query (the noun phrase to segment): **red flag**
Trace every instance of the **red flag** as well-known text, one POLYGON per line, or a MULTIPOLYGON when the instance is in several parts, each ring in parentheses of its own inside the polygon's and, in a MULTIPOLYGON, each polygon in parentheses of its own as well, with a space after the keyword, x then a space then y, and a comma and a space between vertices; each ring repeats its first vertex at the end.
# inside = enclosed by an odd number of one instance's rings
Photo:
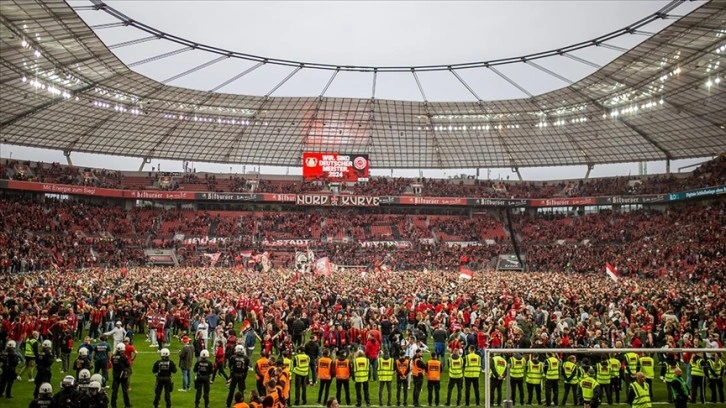
POLYGON ((328 257, 323 257, 315 261, 314 268, 314 274, 317 276, 322 275, 326 276, 330 276, 332 272, 330 262, 328 257))
POLYGON ((459 278, 470 280, 473 276, 473 271, 464 265, 460 265, 460 273, 459 278))
POLYGON ((605 271, 608 277, 610 277, 614 282, 618 282, 619 277, 616 271, 611 264, 607 263, 606 263, 605 267, 605 271))

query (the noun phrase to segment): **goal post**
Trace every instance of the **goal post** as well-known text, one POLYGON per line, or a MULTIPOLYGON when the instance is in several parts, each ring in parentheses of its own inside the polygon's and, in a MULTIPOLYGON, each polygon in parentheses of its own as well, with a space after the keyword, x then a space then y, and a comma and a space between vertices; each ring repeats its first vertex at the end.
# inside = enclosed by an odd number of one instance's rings
MULTIPOLYGON (((492 368, 490 364, 495 353, 506 356, 507 366, 505 378, 502 387, 505 387, 503 395, 502 404, 504 408, 512 408, 512 399, 510 375, 510 357, 516 354, 519 354, 526 358, 534 354, 543 355, 553 354, 564 355, 590 355, 636 353, 647 353, 656 356, 666 354, 697 353, 718 353, 723 358, 726 348, 538 348, 536 349, 484 349, 484 362, 485 366, 484 373, 484 381, 485 387, 483 407, 487 408, 491 408, 491 378, 492 368)), ((659 358, 656 358, 656 363, 660 363, 659 358)), ((538 359, 544 363, 545 358, 538 359)), ((559 406, 559 400, 554 403, 559 406)))

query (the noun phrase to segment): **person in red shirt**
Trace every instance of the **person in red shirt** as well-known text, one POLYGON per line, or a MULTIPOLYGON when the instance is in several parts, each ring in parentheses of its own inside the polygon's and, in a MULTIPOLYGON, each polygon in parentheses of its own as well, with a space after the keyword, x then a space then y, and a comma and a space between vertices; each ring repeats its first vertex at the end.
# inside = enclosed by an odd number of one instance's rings
POLYGON ((381 348, 381 344, 375 337, 372 333, 368 333, 367 338, 365 345, 365 354, 369 361, 370 370, 372 373, 373 381, 378 381, 378 358, 381 348))
MULTIPOLYGON (((214 358, 214 367, 212 372, 211 383, 213 383, 216 376, 218 372, 226 381, 229 380, 229 376, 224 372, 225 359, 227 351, 221 340, 217 340, 216 344, 214 358)), ((228 339, 228 344, 230 343, 235 344, 235 342, 228 339)), ((231 350, 234 351, 234 345, 231 350)))
POLYGON ((123 341, 125 345, 124 353, 129 362, 128 375, 128 383, 129 385, 128 390, 131 391, 131 378, 133 370, 132 369, 134 361, 138 354, 137 350, 131 343, 129 337, 125 337, 123 341))

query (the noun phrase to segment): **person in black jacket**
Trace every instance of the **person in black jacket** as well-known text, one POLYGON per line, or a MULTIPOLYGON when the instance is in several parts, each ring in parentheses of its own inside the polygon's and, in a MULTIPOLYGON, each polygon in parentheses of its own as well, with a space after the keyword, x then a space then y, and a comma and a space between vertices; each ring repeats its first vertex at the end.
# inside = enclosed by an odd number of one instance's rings
POLYGON ((304 349, 305 354, 310 358, 310 376, 309 384, 314 386, 317 382, 317 361, 320 356, 320 348, 318 340, 317 335, 313 335, 309 341, 305 344, 304 349))
POLYGON ((205 408, 209 408, 210 376, 214 368, 212 362, 209 361, 209 352, 206 350, 202 350, 200 354, 200 360, 196 362, 193 368, 195 375, 194 383, 196 391, 195 400, 195 408, 199 408, 199 403, 203 393, 205 408))
POLYGON ((116 349, 111 359, 113 371, 113 377, 111 401, 111 406, 116 407, 119 386, 121 388, 125 407, 131 407, 128 391, 128 387, 129 373, 131 365, 125 354, 125 343, 120 343, 116 345, 116 349))
POLYGON ((0 375, 0 398, 4 396, 7 398, 12 398, 12 387, 16 377, 16 369, 19 363, 19 358, 15 350, 16 344, 14 340, 9 340, 6 345, 6 348, 0 354, 0 367, 3 371, 0 375))
POLYGON ((42 344, 42 349, 38 354, 36 361, 37 367, 37 371, 35 379, 35 389, 33 395, 35 399, 38 396, 40 385, 44 383, 50 383, 52 375, 51 367, 55 360, 55 358, 51 350, 52 348, 52 344, 50 340, 44 340, 42 344))
POLYGON ((245 349, 242 344, 235 346, 235 353, 227 360, 230 368, 230 378, 229 391, 227 399, 227 406, 231 407, 235 391, 238 390, 244 394, 247 373, 250 365, 248 357, 245 354, 245 349))
POLYGON ((173 387, 172 375, 176 373, 177 371, 176 365, 169 359, 170 353, 167 348, 161 348, 160 353, 161 359, 155 362, 152 368, 152 373, 156 375, 155 396, 153 403, 154 408, 158 408, 161 396, 162 388, 164 391, 164 395, 166 406, 167 408, 171 408, 171 394, 173 387))

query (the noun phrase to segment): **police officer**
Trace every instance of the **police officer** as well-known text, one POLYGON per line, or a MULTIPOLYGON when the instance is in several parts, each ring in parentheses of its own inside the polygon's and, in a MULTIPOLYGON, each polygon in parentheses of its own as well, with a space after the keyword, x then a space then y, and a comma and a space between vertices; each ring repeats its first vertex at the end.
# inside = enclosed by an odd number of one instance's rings
POLYGON ((78 356, 72 365, 75 370, 77 379, 79 377, 82 370, 86 370, 90 371, 92 367, 91 362, 89 355, 89 349, 85 347, 79 348, 78 356))
POLYGON ((3 351, 0 352, 0 367, 3 371, 0 375, 0 399, 4 396, 7 398, 12 398, 12 388, 13 384, 16 379, 16 369, 19 363, 19 358, 16 352, 16 342, 13 340, 8 340, 6 347, 3 351))
POLYGON ((428 393, 428 406, 438 406, 440 399, 440 385, 442 366, 437 354, 434 352, 431 356, 432 358, 426 364, 427 385, 428 393))
POLYGON ((244 394, 247 373, 249 369, 249 360, 245 353, 244 345, 239 344, 235 346, 233 355, 228 359, 228 363, 230 370, 230 379, 229 390, 226 403, 228 408, 232 405, 234 394, 237 389, 244 394))
POLYGON ((85 395, 81 398, 81 406, 85 408, 108 408, 109 404, 109 400, 107 395, 103 391, 100 382, 96 381, 91 381, 87 388, 89 393, 85 395))
POLYGON ((199 408, 199 403, 203 392, 203 396, 205 404, 205 408, 209 408, 210 376, 213 370, 213 365, 209 360, 209 350, 201 350, 200 354, 200 358, 195 364, 193 368, 195 375, 194 384, 196 392, 195 399, 195 408, 199 408))
POLYGON ((77 377, 77 389, 79 393, 85 395, 89 394, 89 388, 91 381, 91 375, 89 369, 82 369, 77 377))
POLYGON ((173 361, 169 359, 170 354, 169 349, 163 347, 160 351, 160 360, 155 362, 152 368, 152 373, 156 376, 155 395, 153 406, 158 408, 161 396, 162 388, 164 391, 164 396, 167 408, 171 408, 171 394, 173 386, 172 375, 177 372, 177 368, 173 361))
POLYGON ((461 394, 464 364, 463 358, 458 354, 458 350, 454 349, 448 361, 448 371, 449 379, 447 389, 447 399, 446 406, 450 406, 452 391, 456 386, 457 392, 457 406, 461 406, 461 394))
POLYGON ((39 388, 42 383, 50 383, 52 375, 51 367, 55 360, 55 358, 51 350, 52 348, 52 344, 50 340, 44 340, 42 344, 42 349, 38 354, 36 361, 37 367, 37 371, 35 379, 35 388, 33 396, 37 397, 39 392, 39 388))
POLYGON ((365 355, 364 351, 360 350, 356 352, 353 362, 353 376, 355 385, 356 397, 356 406, 360 408, 364 399, 367 406, 370 406, 369 388, 368 383, 371 376, 370 373, 370 363, 368 359, 365 355))
MULTIPOLYGON (((476 407, 480 405, 479 378, 482 369, 481 362, 481 357, 477 354, 474 346, 470 346, 468 349, 468 353, 464 360, 464 377, 465 399, 465 405, 469 406, 470 402, 470 388, 473 387, 476 407)), ((492 377, 494 377, 494 373, 492 373, 492 377)))
POLYGON ((81 397, 75 388, 75 378, 69 375, 64 377, 61 383, 61 390, 53 396, 51 407, 55 408, 80 408, 81 397))
POLYGON ((294 375, 295 405, 300 405, 300 398, 302 395, 302 404, 307 405, 307 395, 306 390, 308 383, 308 377, 310 369, 310 357, 305 352, 304 347, 300 346, 297 350, 297 355, 296 353, 292 360, 292 368, 291 370, 294 375))
POLYGON ((116 349, 111 359, 113 372, 112 386, 111 405, 112 407, 116 407, 119 386, 121 388, 125 407, 130 407, 131 405, 128 392, 128 387, 130 363, 125 353, 125 344, 122 342, 116 345, 116 349))
POLYGON ((52 406, 53 402, 53 390, 51 384, 47 383, 42 383, 39 389, 39 396, 30 403, 29 408, 48 408, 52 406))

